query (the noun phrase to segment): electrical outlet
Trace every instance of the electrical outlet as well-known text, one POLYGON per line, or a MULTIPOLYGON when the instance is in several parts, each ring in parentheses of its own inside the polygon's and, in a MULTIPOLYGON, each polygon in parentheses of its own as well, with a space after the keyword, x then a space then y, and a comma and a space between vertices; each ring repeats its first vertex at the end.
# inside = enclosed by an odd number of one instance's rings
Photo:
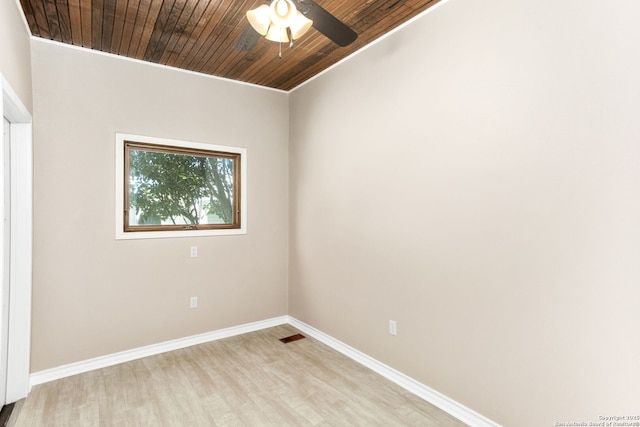
POLYGON ((392 335, 396 336, 397 334, 397 325, 396 321, 392 320, 389 320, 389 333, 392 335))
POLYGON ((197 308, 198 304, 198 297, 196 296, 190 298, 190 308, 197 308))
POLYGON ((197 257, 198 255, 198 247, 196 246, 191 246, 190 249, 190 257, 197 257))

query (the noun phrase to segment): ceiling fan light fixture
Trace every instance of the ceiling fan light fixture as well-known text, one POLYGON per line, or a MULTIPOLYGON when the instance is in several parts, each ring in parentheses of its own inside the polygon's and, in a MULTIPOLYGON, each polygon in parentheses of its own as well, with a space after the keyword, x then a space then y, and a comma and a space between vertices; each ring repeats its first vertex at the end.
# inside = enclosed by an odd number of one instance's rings
POLYGON ((307 32, 311 28, 313 21, 307 18, 298 10, 296 16, 290 26, 291 31, 293 40, 296 40, 307 32))
POLYGON ((292 0, 273 0, 269 8, 269 14, 272 23, 282 28, 290 27, 292 22, 296 19, 297 10, 292 0))
POLYGON ((246 14, 248 20, 251 25, 260 35, 265 36, 268 32, 270 25, 271 27, 270 10, 269 6, 265 5, 262 5, 257 8, 247 11, 246 14))

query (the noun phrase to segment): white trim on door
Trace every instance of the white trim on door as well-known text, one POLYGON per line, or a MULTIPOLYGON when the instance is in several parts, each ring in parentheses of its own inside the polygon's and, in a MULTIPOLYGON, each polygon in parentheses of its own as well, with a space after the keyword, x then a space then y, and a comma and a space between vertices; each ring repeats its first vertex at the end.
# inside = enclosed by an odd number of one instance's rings
POLYGON ((12 403, 27 396, 30 389, 29 377, 31 327, 32 246, 32 118, 29 112, 4 77, 0 73, 0 88, 2 92, 2 104, 0 108, 0 116, 6 117, 10 121, 11 131, 11 242, 9 317, 8 360, 6 399, 7 403, 12 403))

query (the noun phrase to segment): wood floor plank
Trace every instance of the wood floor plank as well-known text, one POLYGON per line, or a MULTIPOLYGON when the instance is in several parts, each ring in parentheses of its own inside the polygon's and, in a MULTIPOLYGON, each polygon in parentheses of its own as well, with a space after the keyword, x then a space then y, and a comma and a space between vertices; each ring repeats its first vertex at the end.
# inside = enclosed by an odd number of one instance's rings
POLYGON ((433 426, 462 427, 463 423, 352 360, 310 337, 283 345, 278 339, 298 332, 294 327, 284 325, 145 358, 35 386, 27 398, 16 406, 8 425, 12 427, 59 426, 300 426, 433 426))

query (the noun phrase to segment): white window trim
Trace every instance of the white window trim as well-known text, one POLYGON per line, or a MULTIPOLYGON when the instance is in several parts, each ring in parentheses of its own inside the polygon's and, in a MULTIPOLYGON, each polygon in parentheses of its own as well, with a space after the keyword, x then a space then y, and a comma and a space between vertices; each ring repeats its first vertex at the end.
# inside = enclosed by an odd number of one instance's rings
POLYGON ((127 239, 172 238, 207 236, 238 235, 247 233, 247 181, 246 177, 247 169, 247 150, 243 148, 224 146, 195 142, 119 133, 116 132, 115 155, 115 240, 127 239), (124 210, 124 141, 129 141, 160 145, 207 150, 220 151, 240 154, 241 158, 241 227, 234 229, 190 230, 164 231, 124 232, 123 214, 124 210))

